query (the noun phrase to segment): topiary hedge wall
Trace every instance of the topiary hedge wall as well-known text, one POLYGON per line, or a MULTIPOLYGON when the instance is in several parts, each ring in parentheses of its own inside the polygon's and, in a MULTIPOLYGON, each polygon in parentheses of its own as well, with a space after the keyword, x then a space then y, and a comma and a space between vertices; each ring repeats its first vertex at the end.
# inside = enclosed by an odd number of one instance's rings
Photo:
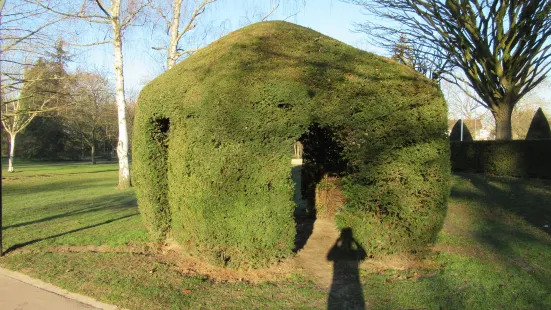
POLYGON ((451 142, 451 159, 453 171, 466 171, 487 173, 502 176, 551 178, 551 144, 551 140, 516 140, 512 141, 484 141, 462 142, 451 142))
MULTIPOLYGON (((188 58, 147 85, 140 95, 135 117, 133 143, 133 181, 136 185, 139 207, 147 226, 158 239, 173 237, 185 248, 213 263, 242 268, 263 266, 291 254, 295 235, 293 188, 291 173, 292 143, 305 137, 329 131, 336 146, 329 153, 336 153, 337 161, 320 160, 316 163, 337 162, 339 178, 347 202, 336 218, 339 228, 351 227, 355 238, 372 254, 417 250, 433 240, 440 227, 445 214, 450 170, 446 105, 437 87, 423 76, 398 63, 354 48, 306 28, 284 22, 265 22, 246 27, 222 38, 188 58)), ((309 143, 304 150, 320 148, 309 143)))

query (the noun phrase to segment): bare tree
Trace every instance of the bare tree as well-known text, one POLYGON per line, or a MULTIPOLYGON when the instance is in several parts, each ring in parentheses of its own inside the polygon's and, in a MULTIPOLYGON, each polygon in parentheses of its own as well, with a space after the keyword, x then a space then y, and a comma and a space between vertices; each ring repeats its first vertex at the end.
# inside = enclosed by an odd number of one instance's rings
POLYGON ((198 20, 205 12, 206 8, 218 0, 203 0, 199 1, 183 0, 173 0, 172 3, 160 1, 151 5, 165 23, 169 37, 168 45, 165 47, 153 47, 157 50, 167 50, 167 70, 172 68, 181 57, 195 52, 198 48, 183 48, 183 37, 197 27, 198 20))
MULTIPOLYGON (((10 135, 10 154, 8 171, 14 172, 13 164, 16 135, 32 121, 40 109, 35 109, 30 112, 23 108, 20 96, 21 87, 24 83, 24 72, 44 50, 52 46, 52 37, 45 32, 66 17, 52 18, 44 11, 28 5, 23 1, 8 1, 7 7, 5 0, 0 0, 0 76, 0 108, 2 112, 1 122, 4 130, 10 135)), ((0 205, 0 256, 3 256, 2 241, 2 209, 0 205)), ((44 109, 49 102, 44 102, 44 109)))
POLYGON ((265 1, 244 1, 244 6, 247 7, 244 12, 246 16, 242 16, 242 21, 241 26, 243 26, 257 22, 266 21, 273 17, 277 11, 284 11, 287 15, 284 20, 297 15, 300 11, 300 5, 305 6, 306 0, 267 0, 265 1), (249 13, 249 7, 251 10, 249 13))
MULTIPOLYGON (((467 83, 476 93, 480 105, 491 111, 496 123, 496 138, 500 140, 508 140, 512 138, 511 116, 515 104, 527 93, 539 84, 550 70, 551 28, 551 1, 531 0, 519 1, 511 0, 343 0, 362 6, 372 17, 370 21, 357 25, 358 29, 370 35, 374 43, 388 47, 398 41, 400 35, 405 35, 421 47, 421 51, 427 59, 447 59, 453 67, 461 69, 467 83)), ((443 78, 459 85, 460 76, 452 75, 443 78)))
POLYGON ((280 7, 281 1, 282 0, 270 0, 270 7, 267 13, 262 17, 261 21, 265 21, 280 7))
POLYGON ((116 123, 116 116, 111 106, 114 101, 114 92, 108 79, 100 74, 85 72, 78 72, 72 79, 71 92, 74 104, 64 113, 65 123, 69 125, 74 138, 86 145, 90 148, 90 155, 92 164, 96 164, 96 147, 99 140, 105 140, 109 133, 105 131, 111 124, 116 123))
MULTIPOLYGON (((167 62, 166 69, 170 69, 183 57, 191 54, 195 52, 199 49, 199 45, 190 47, 189 42, 185 42, 185 37, 197 28, 201 18, 205 13, 208 7, 212 6, 216 2, 222 2, 219 0, 173 0, 171 1, 163 1, 153 2, 151 6, 164 23, 169 39, 166 46, 157 46, 152 48, 156 50, 166 50, 167 54, 166 58, 167 62)), ((255 21, 264 21, 271 17, 280 7, 282 0, 269 0, 269 10, 256 17, 252 21, 248 19, 248 23, 255 21)), ((209 26, 203 33, 199 34, 203 42, 208 35, 209 26)), ((298 0, 291 0, 292 3, 298 0)))
POLYGON ((36 4, 49 11, 62 16, 79 19, 85 22, 100 25, 110 25, 110 31, 111 39, 100 42, 96 42, 81 45, 95 45, 109 43, 113 43, 114 53, 114 61, 115 93, 117 108, 119 134, 118 135, 117 153, 119 161, 119 188, 126 188, 131 186, 129 163, 128 155, 129 145, 127 126, 124 82, 123 65, 123 34, 126 29, 131 26, 142 11, 146 7, 150 4, 150 0, 144 1, 135 0, 137 1, 110 0, 109 2, 102 0, 96 0, 91 4, 88 0, 83 0, 80 6, 76 8, 72 6, 66 12, 58 8, 62 6, 55 5, 52 1, 28 0, 36 4))
POLYGON ((427 53, 426 48, 421 44, 407 38, 406 34, 401 34, 397 42, 390 46, 391 58, 410 67, 436 82, 440 83, 445 73, 450 72, 453 68, 448 59, 443 59, 427 53))
POLYGON ((41 57, 46 58, 50 55, 50 51, 55 49, 61 40, 56 40, 57 37, 55 29, 55 25, 67 18, 63 16, 55 16, 48 11, 24 0, 19 1, 8 1, 6 6, 1 8, 4 13, 0 15, 0 57, 1 77, 0 88, 2 101, 2 105, 10 103, 10 100, 19 101, 19 94, 23 85, 27 82, 24 78, 25 71, 31 67, 41 57), (29 20, 33 20, 32 24, 29 20))
POLYGON ((450 83, 446 81, 441 81, 440 87, 443 93, 445 98, 448 105, 448 113, 450 117, 457 119, 472 119, 477 118, 476 111, 480 106, 477 101, 472 98, 477 95, 472 93, 472 90, 469 90, 467 85, 458 86, 455 84, 450 83))

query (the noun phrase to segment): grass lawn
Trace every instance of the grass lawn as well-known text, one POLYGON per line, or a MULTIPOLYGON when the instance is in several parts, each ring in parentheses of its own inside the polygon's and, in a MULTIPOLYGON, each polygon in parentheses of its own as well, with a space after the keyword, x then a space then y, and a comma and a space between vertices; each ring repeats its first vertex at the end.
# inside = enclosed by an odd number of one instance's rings
MULTIPOLYGON (((279 279, 259 283, 214 281, 203 275, 187 271, 160 253, 150 242, 138 212, 133 190, 122 191, 116 190, 117 164, 94 165, 74 163, 60 165, 23 163, 16 166, 16 172, 8 174, 3 166, 2 173, 3 225, 4 249, 9 251, 0 261, 0 266, 22 272, 70 290, 130 309, 235 308, 327 308, 328 293, 299 272, 291 270, 279 279)), ((383 268, 367 268, 360 271, 364 299, 369 308, 380 309, 499 309, 551 309, 551 181, 488 177, 474 174, 458 174, 453 177, 453 185, 446 222, 432 251, 422 263, 414 264, 407 268, 383 268)))

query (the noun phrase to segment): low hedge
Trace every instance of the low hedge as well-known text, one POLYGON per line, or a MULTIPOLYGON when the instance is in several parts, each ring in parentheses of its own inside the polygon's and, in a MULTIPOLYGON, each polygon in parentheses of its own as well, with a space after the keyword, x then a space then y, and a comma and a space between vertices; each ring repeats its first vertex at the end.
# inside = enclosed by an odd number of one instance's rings
POLYGON ((296 207, 291 172, 292 145, 300 139, 304 144, 304 170, 309 170, 313 179, 317 181, 326 173, 339 178, 345 204, 335 218, 340 228, 352 227, 355 239, 371 254, 418 250, 434 239, 445 215, 450 170, 446 104, 437 86, 422 75, 399 63, 352 47, 307 28, 284 22, 262 22, 233 32, 194 54, 147 85, 140 94, 135 117, 133 143, 133 170, 139 207, 147 226, 158 240, 170 236, 189 251, 212 263, 241 268, 264 266, 292 254, 296 232, 293 212, 296 207))
POLYGON ((515 140, 511 141, 483 141, 461 142, 451 142, 451 154, 452 170, 455 172, 467 171, 485 173, 502 176, 528 177, 545 178, 551 178, 551 140, 515 140))

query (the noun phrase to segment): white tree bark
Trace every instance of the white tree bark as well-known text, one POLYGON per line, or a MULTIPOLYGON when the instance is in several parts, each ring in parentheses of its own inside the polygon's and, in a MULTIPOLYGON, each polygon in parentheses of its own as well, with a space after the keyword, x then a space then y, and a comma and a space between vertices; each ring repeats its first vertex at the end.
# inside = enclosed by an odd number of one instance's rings
POLYGON ((23 110, 20 100, 12 100, 7 103, 2 102, 3 105, 1 119, 4 131, 10 135, 10 153, 8 163, 8 172, 14 172, 13 164, 16 135, 27 127, 32 120, 40 113, 48 111, 47 103, 51 102, 51 97, 43 102, 35 111, 29 113, 29 112, 23 110))
POLYGON ((204 13, 207 6, 217 1, 218 0, 204 0, 195 2, 195 6, 184 27, 180 30, 181 19, 186 17, 181 15, 183 0, 174 0, 172 8, 172 18, 169 22, 167 19, 167 23, 169 26, 169 32, 170 38, 168 47, 163 49, 167 49, 167 70, 172 68, 176 63, 178 59, 187 54, 190 54, 196 51, 197 49, 182 50, 178 48, 181 38, 188 32, 195 28, 200 15, 204 13))
POLYGON ((117 153, 119 161, 119 188, 126 188, 131 186, 128 156, 128 138, 126 116, 126 106, 124 90, 123 60, 122 47, 121 26, 119 17, 120 15, 120 1, 112 1, 111 19, 111 23, 113 35, 114 57, 114 67, 116 87, 116 101, 118 116, 119 139, 117 147, 117 153))
MULTIPOLYGON (((177 0, 173 0, 172 6, 170 12, 166 12, 167 9, 160 6, 152 5, 161 15, 169 31, 169 42, 168 46, 162 47, 153 47, 157 50, 167 50, 167 70, 172 68, 181 57, 196 52, 198 48, 185 49, 181 47, 182 36, 191 31, 196 27, 201 15, 205 12, 206 8, 211 4, 219 0, 195 0, 190 6, 190 1, 177 0), (191 12, 187 16, 186 12, 191 12), (171 19, 169 17, 171 13, 171 19)), ((279 7, 282 0, 270 0, 270 9, 259 21, 266 21, 279 7)))
POLYGON ((178 58, 177 51, 178 43, 179 39, 178 36, 178 32, 180 21, 180 14, 181 10, 182 0, 174 0, 173 7, 173 17, 170 26, 170 39, 168 48, 167 65, 167 69, 171 69, 175 64, 178 58))
POLYGON ((125 28, 129 26, 140 13, 152 1, 126 1, 124 12, 121 9, 122 0, 97 0, 93 1, 81 0, 82 5, 76 6, 72 6, 70 11, 63 11, 48 1, 32 0, 27 0, 49 11, 65 18, 77 18, 90 23, 111 25, 113 40, 98 42, 87 44, 74 44, 72 45, 89 46, 103 44, 112 42, 114 49, 114 65, 116 88, 116 100, 118 116, 119 138, 117 147, 117 151, 119 162, 119 188, 125 188, 131 186, 129 165, 128 158, 128 138, 126 114, 126 106, 124 90, 123 62, 122 43, 122 33, 125 28), (103 14, 101 16, 89 11, 88 2, 94 2, 103 14), (123 12, 125 16, 121 16, 123 12))
POLYGON ((8 172, 14 172, 13 164, 14 156, 15 142, 16 134, 11 134, 10 132, 10 151, 8 165, 8 172))

